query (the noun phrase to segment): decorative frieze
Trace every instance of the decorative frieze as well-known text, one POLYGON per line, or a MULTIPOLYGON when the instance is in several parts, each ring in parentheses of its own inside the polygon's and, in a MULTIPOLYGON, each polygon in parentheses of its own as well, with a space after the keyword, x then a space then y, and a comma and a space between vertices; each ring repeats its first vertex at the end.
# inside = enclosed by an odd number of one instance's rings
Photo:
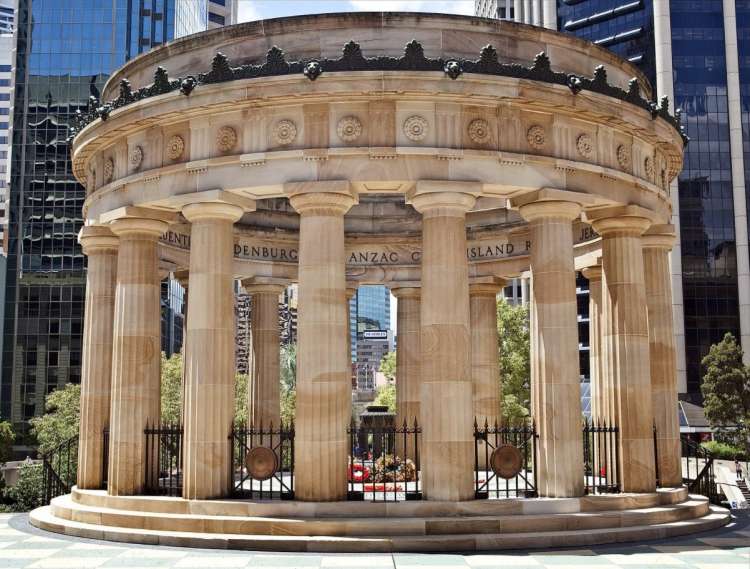
POLYGON ((648 179, 653 182, 655 171, 653 157, 647 156, 644 160, 644 170, 648 179))
POLYGON ((167 146, 167 157, 171 160, 177 160, 182 157, 185 147, 184 139, 178 135, 173 135, 169 140, 167 146))
POLYGON ((625 170, 629 170, 631 165, 631 149, 624 145, 619 145, 616 150, 618 165, 625 170))
POLYGON ((488 121, 481 119, 476 119, 471 121, 468 127, 468 133, 469 137, 474 143, 483 144, 487 143, 490 139, 490 127, 488 121))
POLYGON ((589 158, 593 155, 593 144, 592 137, 585 133, 580 135, 577 139, 576 143, 576 147, 578 152, 582 157, 589 158))
POLYGON ((134 169, 138 169, 141 166, 144 156, 143 150, 141 146, 136 146, 131 150, 129 159, 131 165, 134 169))
POLYGON ((114 175, 114 162, 112 158, 106 158, 103 169, 104 182, 109 184, 112 180, 114 175))
POLYGON ((347 116, 340 119, 337 125, 337 133, 340 139, 345 142, 354 142, 361 136, 362 130, 362 122, 355 116, 347 116))
POLYGON ((284 119, 277 122, 273 130, 273 137, 276 143, 282 146, 287 146, 293 143, 297 136, 297 128, 294 122, 288 119, 284 119))
POLYGON ((217 147, 220 152, 228 152, 235 148, 237 141, 237 134, 234 128, 230 126, 223 126, 217 130, 217 147))
POLYGON ((539 149, 543 148, 546 142, 546 135, 544 127, 540 125, 533 125, 528 129, 527 134, 527 141, 530 146, 535 149, 539 149))
POLYGON ((424 140, 427 135, 429 127, 428 121, 423 117, 419 115, 412 115, 405 120, 403 124, 403 131, 405 136, 410 140, 417 142, 424 140))

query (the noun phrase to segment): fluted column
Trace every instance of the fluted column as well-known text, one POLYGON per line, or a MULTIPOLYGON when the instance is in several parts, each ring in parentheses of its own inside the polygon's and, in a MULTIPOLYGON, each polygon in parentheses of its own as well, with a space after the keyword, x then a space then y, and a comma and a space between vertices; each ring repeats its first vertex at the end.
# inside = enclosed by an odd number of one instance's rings
POLYGON ((422 369, 421 402, 422 438, 421 459, 423 494, 427 500, 467 501, 474 497, 474 481, 473 396, 470 357, 470 319, 465 217, 475 202, 474 195, 462 192, 460 184, 455 184, 455 191, 450 191, 453 184, 447 183, 438 189, 424 183, 424 194, 418 184, 416 195, 411 196, 411 203, 422 215, 422 258, 421 337, 422 369))
POLYGON ((350 358, 346 351, 349 326, 347 315, 344 238, 344 214, 356 202, 345 183, 330 182, 323 185, 332 191, 311 192, 308 184, 301 184, 291 189, 290 205, 300 214, 299 246, 298 365, 295 447, 295 497, 305 501, 325 501, 344 500, 347 490, 348 426, 351 414, 350 358))
POLYGON ((476 421, 481 427, 486 422, 490 425, 501 423, 501 393, 499 363, 499 351, 497 325, 497 296, 505 283, 499 278, 485 278, 472 281, 469 286, 470 302, 471 344, 471 367, 473 383, 474 415, 476 421))
POLYGON ((231 486, 231 448, 229 440, 234 413, 235 341, 234 334, 233 241, 233 225, 243 214, 242 207, 218 202, 186 204, 182 214, 192 223, 189 278, 189 314, 185 366, 183 497, 187 499, 204 499, 228 496, 231 486))
POLYGON ((599 264, 582 269, 583 276, 589 281, 589 344, 590 378, 592 409, 591 416, 594 421, 611 421, 611 408, 605 395, 611 395, 611 390, 605 388, 605 376, 603 372, 602 311, 602 269, 599 264))
POLYGON ((146 459, 144 429, 159 422, 160 414, 160 320, 160 278, 158 268, 157 241, 167 228, 167 223, 154 219, 122 218, 112 222, 110 228, 121 239, 118 253, 113 334, 109 468, 108 473, 108 494, 113 495, 139 495, 144 489, 146 459))
POLYGON ((605 366, 609 377, 608 383, 613 392, 614 418, 620 430, 619 439, 620 483, 624 492, 653 492, 655 488, 653 437, 653 409, 652 404, 647 309, 644 275, 644 265, 641 236, 651 223, 649 212, 635 206, 603 209, 587 215, 596 231, 602 236, 603 295, 606 306, 605 342, 607 346, 605 366))
POLYGON ((580 204, 568 201, 537 201, 520 206, 520 213, 529 223, 530 235, 533 309, 531 313, 532 412, 538 428, 537 459, 537 482, 540 497, 575 497, 583 494, 583 464, 576 297, 572 223, 580 214, 580 204))
POLYGON ((251 319, 253 364, 254 368, 251 372, 251 381, 248 391, 249 400, 248 416, 250 424, 257 426, 280 426, 280 338, 279 315, 279 298, 286 285, 257 278, 242 282, 246 290, 252 297, 251 319))
POLYGON ((413 425, 415 418, 419 424, 420 418, 421 353, 420 299, 421 290, 418 286, 395 286, 390 289, 397 300, 397 316, 398 348, 396 354, 396 385, 397 425, 402 426, 405 420, 409 425, 413 425))
POLYGON ((669 253, 675 241, 674 228, 670 225, 661 225, 650 228, 643 238, 643 248, 645 283, 648 312, 648 321, 651 389, 654 419, 657 435, 657 460, 660 483, 661 487, 678 486, 682 484, 680 435, 677 408, 678 395, 677 386, 677 372, 674 327, 672 315, 672 300, 669 253))
POLYGON ((117 256, 118 238, 106 226, 85 226, 80 231, 79 238, 84 254, 88 257, 83 337, 79 440, 77 486, 81 489, 100 489, 103 482, 103 431, 109 425, 110 409, 110 388, 112 376, 112 352, 113 322, 117 268, 117 256))

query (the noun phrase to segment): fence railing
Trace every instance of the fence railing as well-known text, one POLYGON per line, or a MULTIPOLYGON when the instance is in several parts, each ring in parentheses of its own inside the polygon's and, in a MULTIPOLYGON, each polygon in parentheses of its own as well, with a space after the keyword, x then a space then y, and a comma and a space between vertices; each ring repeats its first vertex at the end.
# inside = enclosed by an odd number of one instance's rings
POLYGON ((721 495, 715 480, 713 455, 701 446, 682 435, 681 440, 681 458, 683 481, 688 487, 689 492, 706 496, 710 502, 720 506, 721 500, 721 495))
POLYGON ((182 470, 183 454, 182 450, 183 430, 182 425, 160 425, 152 427, 148 426, 144 431, 145 439, 145 494, 155 495, 182 496, 182 470))
POLYGON ((520 498, 535 497, 537 493, 536 466, 535 467, 537 433, 533 423, 515 427, 489 425, 486 421, 482 427, 475 422, 474 426, 475 458, 475 497, 479 499, 520 498))
POLYGON ((407 500, 420 500, 422 496, 419 478, 420 470, 420 450, 421 428, 416 421, 410 426, 405 422, 400 426, 376 427, 362 425, 358 427, 352 423, 348 429, 349 440, 348 491, 347 495, 349 500, 366 500, 378 502, 391 502, 407 500))
POLYGON ((42 504, 49 504, 53 498, 69 493, 76 480, 77 473, 79 436, 75 435, 61 443, 50 451, 42 455, 42 504))
POLYGON ((294 499, 294 425, 276 427, 272 425, 255 427, 235 426, 230 437, 232 452, 232 463, 233 497, 260 499, 294 499))
POLYGON ((584 482, 585 494, 616 493, 620 491, 619 477, 620 473, 618 446, 619 428, 607 422, 597 422, 585 420, 583 426, 584 482))

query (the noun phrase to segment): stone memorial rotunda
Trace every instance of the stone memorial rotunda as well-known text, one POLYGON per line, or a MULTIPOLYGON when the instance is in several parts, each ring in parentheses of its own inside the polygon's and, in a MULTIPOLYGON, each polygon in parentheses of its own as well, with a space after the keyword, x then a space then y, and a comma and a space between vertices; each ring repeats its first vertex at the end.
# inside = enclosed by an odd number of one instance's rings
POLYGON ((116 72, 75 128, 72 167, 87 191, 80 239, 88 262, 77 486, 32 514, 32 524, 54 531, 121 541, 256 549, 338 551, 470 550, 586 544, 644 539, 704 530, 727 522, 727 513, 682 486, 669 258, 676 237, 671 218, 670 185, 682 168, 684 139, 679 120, 634 66, 592 43, 529 25, 437 14, 361 13, 305 16, 239 24, 183 38, 134 59, 116 72), (359 284, 385 284, 398 299, 397 425, 406 424, 393 449, 412 467, 402 478, 416 480, 404 499, 368 500, 368 467, 355 468, 351 415, 348 299, 359 284), (532 424, 514 429, 494 425, 500 414, 496 296, 509 278, 530 275, 532 424), (172 431, 160 430, 160 281, 169 271, 181 276, 188 293, 181 425, 172 431), (234 415, 234 280, 252 294, 254 373, 249 404, 253 425, 238 444, 234 415), (280 427, 278 294, 293 282, 299 287, 296 417, 293 428, 280 427), (608 428, 604 443, 582 427, 575 280, 579 270, 590 280, 593 416, 608 428), (489 500, 480 486, 522 480, 526 490, 489 500), (265 480, 275 481, 266 496, 237 498, 234 490, 252 491, 265 480), (515 435, 530 432, 524 455, 515 435), (262 425, 281 442, 266 445, 262 425), (164 497, 167 477, 180 490, 164 497), (165 468, 164 452, 178 457, 165 468))

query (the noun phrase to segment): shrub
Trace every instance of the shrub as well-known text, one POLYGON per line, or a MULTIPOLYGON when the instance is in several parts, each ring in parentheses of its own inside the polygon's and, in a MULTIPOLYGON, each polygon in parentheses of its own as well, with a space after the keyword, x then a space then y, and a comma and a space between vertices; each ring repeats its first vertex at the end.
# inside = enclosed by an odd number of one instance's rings
POLYGON ((736 458, 740 460, 747 460, 742 448, 737 447, 730 444, 717 441, 709 441, 701 443, 701 447, 712 454, 716 459, 727 460, 735 460, 736 458))
POLYGON ((4 498, 9 502, 8 508, 14 511, 20 512, 29 511, 42 505, 43 479, 43 466, 40 464, 25 464, 21 466, 18 481, 14 486, 4 489, 3 494, 4 498))

